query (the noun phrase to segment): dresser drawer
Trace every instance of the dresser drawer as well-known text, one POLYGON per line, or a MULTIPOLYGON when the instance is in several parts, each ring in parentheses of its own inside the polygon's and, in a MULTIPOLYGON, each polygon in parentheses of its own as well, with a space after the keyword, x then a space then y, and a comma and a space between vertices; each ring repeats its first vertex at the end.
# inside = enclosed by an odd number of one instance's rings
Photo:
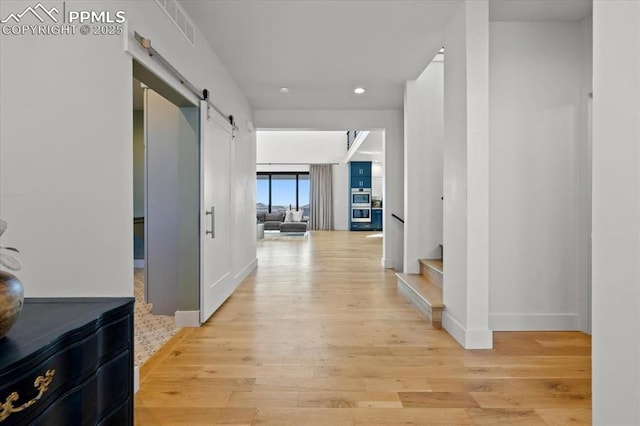
MULTIPOLYGON (((30 424, 50 405, 49 410, 61 403, 60 398, 74 402, 79 396, 69 392, 86 381, 100 369, 107 368, 115 354, 126 352, 126 365, 119 367, 118 386, 110 385, 109 390, 120 394, 129 388, 128 383, 122 383, 122 374, 128 372, 130 339, 131 317, 127 315, 102 326, 97 329, 80 330, 62 338, 41 355, 47 359, 33 365, 22 365, 15 370, 23 370, 21 374, 14 375, 11 379, 0 376, 0 401, 4 402, 15 391, 19 398, 13 402, 13 407, 18 407, 40 396, 32 405, 19 412, 11 413, 1 424, 2 426, 14 424, 30 424), (40 386, 34 386, 37 377, 42 377, 40 386)), ((98 402, 98 394, 92 394, 93 406, 98 402)), ((105 384, 112 384, 114 379, 104 378, 105 384)), ((121 354, 117 359, 123 359, 121 354)), ((128 379, 130 375, 123 376, 128 379)))
POLYGON ((132 388, 131 385, 132 378, 129 372, 132 361, 132 353, 127 349, 108 362, 101 366, 97 372, 98 382, 98 393, 96 399, 96 408, 99 420, 109 415, 116 407, 120 406, 123 402, 132 400, 133 396, 130 392, 132 388))
MULTIPOLYGON (((48 407, 35 419, 26 424, 46 426, 52 425, 96 425, 103 418, 120 418, 123 414, 116 415, 115 411, 121 410, 123 404, 130 403, 129 386, 123 379, 128 377, 127 373, 131 358, 130 352, 126 350, 99 368, 97 372, 78 385, 69 390, 48 407)), ((128 424, 126 420, 119 425, 128 424)))
POLYGON ((119 353, 128 348, 133 346, 131 332, 133 324, 131 315, 127 315, 121 318, 103 326, 97 331, 98 339, 98 347, 99 361, 100 363, 105 359, 111 358, 113 354, 119 353))
POLYGON ((94 375, 81 384, 71 389, 49 405, 45 409, 36 419, 27 423, 17 423, 38 426, 51 426, 76 425, 88 426, 97 424, 98 414, 95 408, 95 403, 98 390, 98 378, 94 375))
POLYGON ((106 416, 103 420, 98 423, 98 426, 120 426, 128 424, 132 415, 132 404, 130 400, 125 402, 118 407, 113 411, 106 416))
POLYGON ((40 396, 38 400, 29 407, 19 412, 11 413, 3 424, 30 424, 32 420, 40 414, 47 405, 71 388, 80 383, 97 368, 97 335, 91 335, 80 341, 62 349, 31 369, 32 370, 10 382, 3 383, 0 393, 0 400, 5 401, 11 392, 16 392, 19 397, 12 405, 18 407, 40 396), (37 377, 47 380, 49 384, 36 388, 35 383, 37 377))

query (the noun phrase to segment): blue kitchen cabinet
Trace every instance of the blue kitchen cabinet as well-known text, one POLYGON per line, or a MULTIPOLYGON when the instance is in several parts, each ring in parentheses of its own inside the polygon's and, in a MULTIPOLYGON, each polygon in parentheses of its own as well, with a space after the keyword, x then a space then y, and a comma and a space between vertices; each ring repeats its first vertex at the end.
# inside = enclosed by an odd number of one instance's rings
POLYGON ((364 188, 371 189, 372 183, 372 178, 369 176, 362 176, 364 177, 356 176, 351 176, 351 188, 364 188))
POLYGON ((373 229, 372 224, 371 222, 352 222, 351 225, 351 230, 354 231, 362 231, 371 230, 373 229))
POLYGON ((351 177, 371 177, 372 173, 372 169, 371 162, 361 162, 355 161, 357 162, 351 162, 351 177))
POLYGON ((371 224, 372 230, 378 231, 382 231, 383 227, 383 210, 378 208, 376 208, 372 210, 372 220, 371 224))

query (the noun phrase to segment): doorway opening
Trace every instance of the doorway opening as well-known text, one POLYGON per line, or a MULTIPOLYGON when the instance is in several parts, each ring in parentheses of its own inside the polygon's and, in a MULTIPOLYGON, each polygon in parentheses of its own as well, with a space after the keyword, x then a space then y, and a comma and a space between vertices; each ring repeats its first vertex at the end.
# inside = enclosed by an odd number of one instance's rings
POLYGON ((256 206, 259 240, 265 233, 287 234, 292 232, 298 233, 305 228, 281 223, 289 220, 306 222, 309 230, 362 231, 383 231, 384 151, 384 130, 320 130, 298 129, 258 129, 257 134, 256 163, 256 206), (290 211, 292 218, 287 217, 290 211), (323 166, 327 169, 321 172, 323 166))
POLYGON ((134 60, 133 73, 133 202, 134 294, 136 298, 135 362, 139 366, 172 337, 177 331, 175 319, 176 312, 183 310, 197 310, 199 302, 199 169, 199 108, 134 60))

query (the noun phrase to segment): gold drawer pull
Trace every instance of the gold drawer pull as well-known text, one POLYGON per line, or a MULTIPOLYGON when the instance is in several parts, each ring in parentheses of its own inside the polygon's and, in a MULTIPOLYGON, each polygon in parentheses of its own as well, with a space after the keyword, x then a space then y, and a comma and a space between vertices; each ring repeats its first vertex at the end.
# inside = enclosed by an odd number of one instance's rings
POLYGON ((8 418, 12 413, 20 412, 30 407, 40 400, 49 387, 53 379, 56 370, 48 370, 44 376, 38 376, 34 382, 34 386, 39 392, 37 396, 29 401, 17 407, 12 406, 19 398, 18 392, 13 392, 6 398, 5 402, 0 405, 0 422, 2 422, 8 418))

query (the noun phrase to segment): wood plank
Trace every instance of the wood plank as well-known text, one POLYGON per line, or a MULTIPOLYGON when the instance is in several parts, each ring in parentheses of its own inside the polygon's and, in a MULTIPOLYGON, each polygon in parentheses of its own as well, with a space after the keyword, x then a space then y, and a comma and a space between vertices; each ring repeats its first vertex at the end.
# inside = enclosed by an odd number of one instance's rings
POLYGON ((309 392, 302 392, 299 394, 298 407, 351 408, 363 407, 380 408, 402 408, 403 406, 399 399, 398 392, 347 392, 325 391, 318 392, 313 391, 309 392))
POLYGON ((434 284, 440 288, 444 287, 443 286, 443 263, 442 259, 419 259, 420 267, 420 274, 431 280, 434 284))
POLYGON ((431 281, 422 275, 412 274, 397 273, 396 276, 407 284, 417 293, 424 298, 427 303, 433 308, 443 308, 444 306, 442 295, 442 289, 438 287, 431 281))
POLYGON ((419 259, 420 263, 425 266, 433 269, 442 275, 443 273, 443 260, 441 259, 419 259))
POLYGON ((440 329, 442 326, 442 313, 444 306, 442 299, 442 288, 437 286, 431 279, 422 275, 397 273, 396 275, 398 279, 397 284, 398 292, 411 302, 411 303, 421 315, 431 322, 434 328, 440 329))
POLYGON ((475 424, 481 426, 507 425, 528 426, 545 426, 548 424, 533 410, 527 410, 505 409, 502 408, 498 409, 467 409, 466 411, 475 424))
POLYGON ((469 393, 465 392, 400 392, 399 397, 404 407, 413 408, 461 408, 480 407, 474 398, 469 393))
POLYGON ((536 412, 549 426, 583 425, 592 425, 592 413, 590 408, 553 408, 551 409, 535 409, 536 412))
POLYGON ((320 408, 262 408, 258 410, 254 419, 255 424, 271 426, 329 426, 353 426, 352 418, 350 410, 346 409, 320 408))
POLYGON ((473 425, 474 423, 467 413, 465 409, 455 408, 414 408, 392 409, 352 409, 353 424, 359 426, 404 426, 426 425, 433 426, 460 426, 473 425))
POLYGON ((200 408, 178 409, 174 407, 161 407, 147 408, 135 406, 135 425, 140 426, 147 426, 151 425, 156 426, 173 425, 196 426, 207 426, 223 424, 239 426, 243 425, 247 426, 253 424, 253 420, 257 412, 256 408, 200 408))

